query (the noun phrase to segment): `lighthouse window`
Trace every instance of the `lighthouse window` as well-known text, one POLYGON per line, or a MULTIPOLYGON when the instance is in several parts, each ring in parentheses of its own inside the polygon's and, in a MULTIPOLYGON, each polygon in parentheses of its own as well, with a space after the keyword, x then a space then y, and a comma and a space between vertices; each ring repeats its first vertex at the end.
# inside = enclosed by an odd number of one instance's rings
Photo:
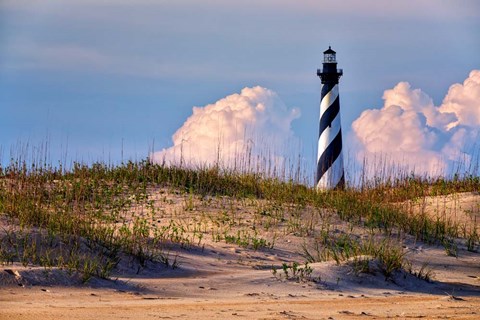
POLYGON ((327 62, 335 62, 335 55, 331 54, 326 54, 324 58, 324 61, 327 62))

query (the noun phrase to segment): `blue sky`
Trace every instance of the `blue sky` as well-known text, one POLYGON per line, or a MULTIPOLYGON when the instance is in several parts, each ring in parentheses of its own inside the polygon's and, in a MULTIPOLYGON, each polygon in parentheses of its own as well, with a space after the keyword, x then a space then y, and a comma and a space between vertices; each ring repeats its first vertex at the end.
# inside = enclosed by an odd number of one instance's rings
POLYGON ((4 162, 10 155, 10 150, 20 143, 36 144, 49 141, 52 163, 64 157, 85 161, 133 159, 144 159, 152 148, 156 150, 171 146, 171 137, 191 114, 193 106, 205 106, 247 87, 260 86, 275 91, 288 108, 300 110, 301 116, 292 122, 293 133, 302 141, 306 154, 316 152, 318 106, 320 97, 320 83, 315 70, 321 66, 322 52, 331 45, 344 72, 340 85, 342 123, 345 136, 349 134, 352 123, 365 109, 382 108, 382 93, 404 80, 428 94, 436 105, 440 105, 450 86, 464 81, 471 70, 480 69, 480 1, 284 1, 207 1, 99 0, 41 1, 3 0, 0 4, 0 151, 4 162))

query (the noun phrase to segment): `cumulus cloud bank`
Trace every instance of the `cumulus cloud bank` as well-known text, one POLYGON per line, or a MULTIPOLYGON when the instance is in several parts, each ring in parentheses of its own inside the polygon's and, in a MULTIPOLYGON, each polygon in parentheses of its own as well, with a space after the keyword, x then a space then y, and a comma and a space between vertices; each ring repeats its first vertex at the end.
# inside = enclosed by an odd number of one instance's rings
POLYGON ((251 88, 246 87, 238 94, 233 94, 203 107, 193 107, 193 113, 175 133, 172 138, 173 146, 154 153, 150 156, 153 162, 170 165, 203 166, 218 165, 235 169, 256 169, 252 166, 258 166, 260 161, 270 164, 280 165, 289 149, 299 142, 291 130, 291 122, 301 115, 298 109, 289 110, 274 91, 258 86, 251 88))
POLYGON ((479 164, 472 163, 474 153, 478 153, 479 146, 477 140, 480 136, 480 70, 473 70, 462 84, 455 84, 450 87, 440 106, 435 106, 432 99, 419 89, 412 89, 408 82, 400 82, 392 89, 385 91, 383 96, 384 102, 383 108, 366 110, 352 124, 354 145, 357 149, 357 156, 359 160, 375 158, 390 161, 404 170, 418 174, 440 175, 459 170, 472 170, 472 166, 479 164))

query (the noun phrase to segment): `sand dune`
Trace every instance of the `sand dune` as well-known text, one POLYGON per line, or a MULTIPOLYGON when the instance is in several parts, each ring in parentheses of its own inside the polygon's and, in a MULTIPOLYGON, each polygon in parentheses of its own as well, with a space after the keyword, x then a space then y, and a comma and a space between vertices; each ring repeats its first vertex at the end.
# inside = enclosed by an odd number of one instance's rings
MULTIPOLYGON (((54 268, 24 267, 17 263, 1 266, 0 271, 0 319, 246 319, 344 319, 425 318, 478 319, 480 315, 480 254, 458 247, 457 256, 447 255, 443 247, 419 242, 406 235, 403 241, 406 257, 411 263, 413 270, 417 270, 427 262, 432 275, 431 281, 425 281, 404 270, 397 270, 387 280, 378 262, 368 257, 355 257, 340 263, 333 261, 312 263, 305 266, 301 247, 315 240, 298 230, 289 232, 288 221, 281 221, 267 230, 259 228, 255 230, 258 237, 274 242, 274 246, 251 247, 215 240, 207 231, 199 244, 192 243, 185 249, 177 245, 170 248, 169 256, 178 262, 175 268, 152 262, 141 268, 131 263, 124 262, 119 265, 111 280, 93 279, 83 285, 80 274, 54 268), (369 267, 359 272, 351 260, 366 259, 369 267), (298 261, 298 268, 308 268, 294 274, 291 268, 285 273, 283 265, 291 266, 298 261)), ((163 190, 152 190, 160 216, 151 219, 157 223, 166 224, 173 220, 188 224, 205 219, 205 227, 213 228, 214 224, 208 216, 221 217, 222 206, 235 207, 237 223, 227 232, 234 234, 259 223, 258 216, 253 210, 259 206, 258 200, 234 200, 226 198, 205 199, 193 198, 176 193, 167 193, 163 190), (189 210, 185 210, 186 201, 190 201, 189 210)), ((320 226, 322 220, 329 219, 329 224, 339 232, 344 228, 351 228, 337 218, 334 213, 313 214, 305 207, 299 214, 299 218, 320 226)), ((147 215, 144 207, 131 207, 135 215, 147 215)), ((479 195, 465 194, 470 204, 479 202, 479 195)), ((358 228, 358 233, 361 237, 366 231, 358 228)))

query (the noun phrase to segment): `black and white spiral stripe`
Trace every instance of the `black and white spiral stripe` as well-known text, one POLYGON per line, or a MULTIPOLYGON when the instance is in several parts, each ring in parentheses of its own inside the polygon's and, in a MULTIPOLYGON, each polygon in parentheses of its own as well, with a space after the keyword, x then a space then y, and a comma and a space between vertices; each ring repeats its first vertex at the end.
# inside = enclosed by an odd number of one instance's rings
POLYGON ((320 124, 318 146, 317 171, 316 183, 317 189, 328 189, 343 188, 345 183, 343 163, 340 111, 338 84, 330 83, 326 83, 322 86, 320 110, 320 124))

